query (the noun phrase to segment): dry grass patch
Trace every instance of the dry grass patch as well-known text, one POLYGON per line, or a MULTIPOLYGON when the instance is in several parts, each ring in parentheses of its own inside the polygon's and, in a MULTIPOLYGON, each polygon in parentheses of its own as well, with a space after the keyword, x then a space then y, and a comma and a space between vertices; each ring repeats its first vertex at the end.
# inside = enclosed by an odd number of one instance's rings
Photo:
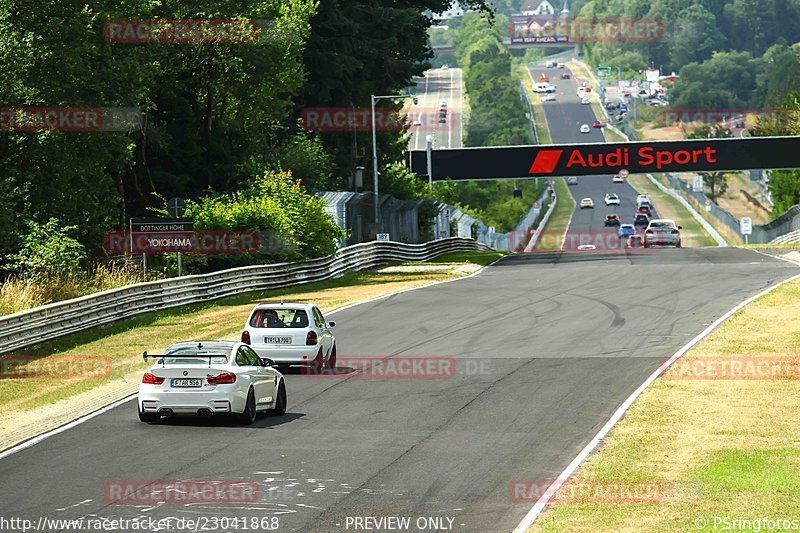
MULTIPOLYGON (((605 441, 604 446, 584 464, 576 475, 577 479, 600 483, 615 480, 654 480, 664 488, 664 496, 656 503, 556 503, 542 515, 530 531, 663 531, 710 530, 714 516, 729 516, 733 518, 800 517, 800 431, 797 424, 797 414, 800 409, 800 382, 796 379, 685 379, 675 372, 688 367, 677 366, 644 392, 605 441), (707 528, 695 528, 699 516, 707 520, 707 528)), ((746 362, 758 362, 770 357, 800 357, 800 280, 796 280, 763 297, 735 315, 678 362, 692 368, 724 361, 731 357, 746 362)))

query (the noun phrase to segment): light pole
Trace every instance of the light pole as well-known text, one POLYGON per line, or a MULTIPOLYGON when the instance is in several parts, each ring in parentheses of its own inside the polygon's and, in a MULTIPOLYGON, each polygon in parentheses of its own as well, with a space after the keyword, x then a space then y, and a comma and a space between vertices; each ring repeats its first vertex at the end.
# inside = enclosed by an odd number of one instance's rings
POLYGON ((379 184, 377 147, 376 134, 376 114, 375 110, 376 102, 382 99, 405 99, 412 98, 416 100, 415 95, 371 95, 371 112, 372 130, 373 164, 374 185, 375 205, 375 211, 374 215, 376 226, 377 224, 380 232, 379 184))
POLYGON ((434 140, 434 135, 427 135, 426 140, 427 144, 426 148, 427 164, 428 175, 429 187, 432 187, 432 148, 434 140))

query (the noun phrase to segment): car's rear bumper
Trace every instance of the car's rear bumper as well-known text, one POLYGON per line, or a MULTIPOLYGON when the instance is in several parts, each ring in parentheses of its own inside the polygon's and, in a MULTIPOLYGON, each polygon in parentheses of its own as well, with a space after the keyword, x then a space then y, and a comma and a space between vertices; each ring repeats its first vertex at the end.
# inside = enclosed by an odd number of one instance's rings
POLYGON ((664 238, 646 238, 646 245, 667 246, 678 246, 681 242, 680 238, 676 239, 664 238))
POLYGON ((153 385, 141 384, 138 397, 139 408, 146 413, 177 414, 212 414, 241 413, 244 409, 246 398, 246 394, 233 385, 224 386, 220 385, 213 390, 206 391, 190 390, 163 389, 153 385))
POLYGON ((279 364, 298 364, 309 363, 315 359, 320 349, 320 345, 277 346, 252 344, 251 347, 260 357, 269 358, 279 364))

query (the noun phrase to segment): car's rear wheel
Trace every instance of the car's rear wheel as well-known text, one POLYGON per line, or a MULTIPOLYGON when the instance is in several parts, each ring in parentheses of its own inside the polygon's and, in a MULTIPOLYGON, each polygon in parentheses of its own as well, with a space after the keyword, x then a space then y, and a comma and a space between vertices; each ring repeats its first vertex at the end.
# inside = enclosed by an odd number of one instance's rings
POLYGON ((157 413, 153 413, 143 412, 139 406, 138 410, 139 420, 145 423, 152 423, 157 421, 160 419, 160 415, 157 413))
POLYGON ((321 348, 314 360, 310 364, 309 369, 309 373, 313 375, 318 375, 322 374, 324 362, 323 359, 323 352, 321 348))
POLYGON ((676 245, 677 248, 681 248, 681 244, 679 241, 676 245))
POLYGON ((274 408, 268 411, 269 416, 280 416, 286 413, 287 401, 285 385, 283 380, 281 380, 279 385, 276 399, 276 403, 274 408))
POLYGON ((335 343, 331 350, 331 352, 328 359, 327 365, 328 369, 335 369, 337 362, 336 345, 335 347, 335 343))
POLYGON ((237 417, 240 423, 247 425, 251 425, 255 422, 257 415, 256 407, 255 396, 253 389, 251 388, 248 393, 244 411, 237 417))

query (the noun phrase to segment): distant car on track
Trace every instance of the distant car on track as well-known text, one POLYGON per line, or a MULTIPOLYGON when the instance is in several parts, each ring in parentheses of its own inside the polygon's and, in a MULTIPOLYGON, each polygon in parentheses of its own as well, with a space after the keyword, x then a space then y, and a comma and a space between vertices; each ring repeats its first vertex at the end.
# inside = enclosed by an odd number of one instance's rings
POLYGON ((583 98, 581 98, 581 105, 590 105, 590 99, 587 97, 583 98))
POLYGON ((637 233, 634 225, 630 224, 621 224, 618 230, 618 237, 621 238, 628 237, 637 233))
POLYGON ((139 418, 142 422, 157 422, 162 416, 181 415, 203 415, 234 414, 243 424, 253 424, 258 412, 268 412, 273 415, 283 415, 286 410, 286 391, 283 375, 274 367, 272 360, 260 358, 252 348, 240 342, 224 341, 192 341, 174 343, 160 355, 144 355, 145 360, 156 359, 154 365, 143 375, 137 399, 139 418))
POLYGON ((596 120, 596 121, 593 122, 592 127, 595 128, 601 128, 604 126, 601 122, 596 120))
POLYGON ((639 206, 637 209, 635 214, 644 214, 648 216, 648 217, 652 217, 652 211, 648 205, 642 204, 644 205, 639 206))
POLYGON ((642 226, 646 227, 649 223, 651 218, 644 214, 639 213, 641 214, 636 214, 634 218, 634 226, 642 226))
POLYGON ((570 185, 577 185, 578 183, 578 178, 574 176, 572 176, 567 178, 567 184, 570 185))
POLYGON ((612 178, 612 182, 615 183, 624 183, 625 180, 621 177, 618 175, 614 175, 612 178))
POLYGON ((300 365, 309 366, 313 373, 320 373, 324 365, 332 369, 336 367, 336 340, 331 330, 335 326, 335 322, 327 322, 318 308, 312 304, 304 303, 284 303, 260 303, 253 308, 242 332, 241 341, 254 349, 259 356, 271 358, 277 366, 300 365))
POLYGON ((588 124, 582 124, 580 128, 580 132, 583 134, 587 134, 591 132, 591 129, 588 124))
POLYGON ((607 193, 605 196, 604 200, 606 205, 615 205, 619 206, 620 204, 620 199, 618 195, 614 193, 607 193))
POLYGON ((645 201, 649 202, 650 201, 649 197, 645 194, 641 194, 636 197, 637 204, 639 204, 645 201))
POLYGON ((665 219, 655 219, 650 221, 644 233, 645 243, 645 247, 650 247, 654 245, 672 245, 679 248, 681 247, 681 241, 680 230, 682 227, 677 225, 673 220, 665 219))
POLYGON ((626 245, 629 248, 641 248, 645 246, 645 241, 642 235, 634 234, 627 238, 626 245))
POLYGON ((589 208, 593 208, 594 206, 593 200, 590 198, 583 198, 580 202, 580 209, 589 208))
POLYGON ((604 222, 604 226, 620 226, 620 219, 618 215, 616 214, 609 214, 605 216, 604 222))

